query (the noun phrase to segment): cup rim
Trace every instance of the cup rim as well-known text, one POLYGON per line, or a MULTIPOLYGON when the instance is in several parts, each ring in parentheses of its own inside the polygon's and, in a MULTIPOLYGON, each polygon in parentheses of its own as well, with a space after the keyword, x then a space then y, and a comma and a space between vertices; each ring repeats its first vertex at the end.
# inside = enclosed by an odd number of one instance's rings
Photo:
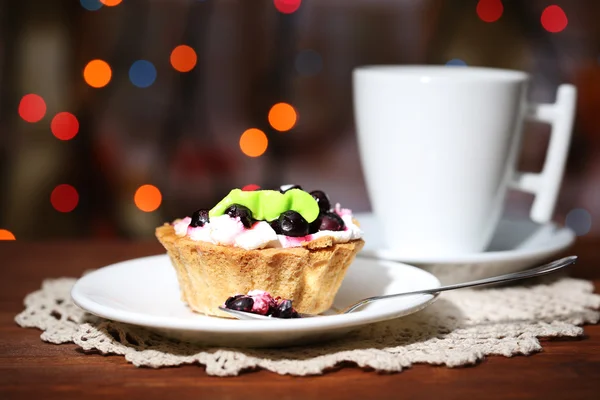
POLYGON ((516 82, 524 81, 529 79, 529 74, 523 71, 507 69, 485 67, 463 66, 421 65, 365 65, 354 68, 353 73, 354 76, 365 76, 406 80, 417 80, 423 83, 428 83, 434 81, 454 82, 477 81, 516 82))

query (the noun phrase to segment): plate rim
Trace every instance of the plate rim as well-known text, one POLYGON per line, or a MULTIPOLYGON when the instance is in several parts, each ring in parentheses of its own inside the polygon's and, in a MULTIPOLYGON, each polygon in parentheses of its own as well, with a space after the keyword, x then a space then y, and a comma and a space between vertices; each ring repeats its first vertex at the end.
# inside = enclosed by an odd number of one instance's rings
MULTIPOLYGON (((541 226, 547 226, 555 231, 554 237, 559 238, 546 247, 530 249, 524 249, 493 251, 488 251, 452 256, 441 256, 419 257, 407 255, 405 256, 396 251, 384 248, 370 249, 363 249, 359 254, 367 257, 365 257, 417 265, 434 264, 458 264, 477 263, 496 262, 500 261, 505 262, 538 258, 542 258, 550 255, 555 254, 568 248, 576 241, 576 233, 567 226, 561 226, 551 221, 541 226)), ((365 212, 356 215, 357 219, 366 216, 370 218, 376 218, 373 212, 365 212)), ((513 221, 512 219, 505 218, 505 219, 513 221)))
MULTIPOLYGON (((403 309, 373 314, 359 312, 341 315, 329 315, 316 318, 295 319, 287 320, 274 319, 270 321, 258 320, 238 320, 198 315, 202 319, 179 319, 175 317, 156 316, 127 310, 118 310, 91 300, 81 291, 83 286, 97 274, 104 273, 108 269, 115 269, 123 267, 130 263, 146 262, 152 260, 171 264, 167 254, 161 254, 125 260, 99 268, 79 278, 73 286, 70 293, 73 301, 77 306, 90 313, 109 320, 162 330, 193 331, 199 333, 228 333, 243 334, 264 332, 267 323, 269 333, 283 333, 291 330, 305 332, 334 330, 357 327, 405 316, 419 311, 427 307, 437 300, 438 295, 415 295, 422 299, 419 303, 403 309)), ((431 280, 435 287, 441 286, 439 279, 434 275, 417 267, 402 263, 384 260, 368 260, 362 259, 361 262, 377 262, 391 268, 404 268, 427 278, 431 280)))

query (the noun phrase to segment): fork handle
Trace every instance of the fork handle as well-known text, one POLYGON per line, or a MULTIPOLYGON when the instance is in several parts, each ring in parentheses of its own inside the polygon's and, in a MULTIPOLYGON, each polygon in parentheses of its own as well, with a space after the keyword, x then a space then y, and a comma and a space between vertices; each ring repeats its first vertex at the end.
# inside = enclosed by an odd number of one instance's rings
POLYGON ((545 264, 541 266, 526 270, 502 275, 478 280, 433 288, 401 293, 370 297, 362 300, 344 309, 340 314, 349 313, 361 307, 374 301, 405 296, 421 294, 436 294, 441 292, 469 287, 481 286, 496 283, 514 281, 544 275, 558 270, 576 262, 578 256, 570 256, 545 264))

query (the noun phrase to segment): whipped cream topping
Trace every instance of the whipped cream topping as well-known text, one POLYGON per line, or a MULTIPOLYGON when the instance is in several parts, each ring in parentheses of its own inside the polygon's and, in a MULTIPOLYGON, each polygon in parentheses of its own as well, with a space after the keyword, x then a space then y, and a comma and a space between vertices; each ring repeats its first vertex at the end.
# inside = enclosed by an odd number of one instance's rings
POLYGON ((210 218, 210 222, 201 227, 190 227, 191 218, 187 217, 174 221, 173 225, 176 235, 182 237, 187 235, 191 240, 207 242, 218 245, 238 247, 247 250, 267 248, 281 248, 300 247, 304 243, 323 237, 329 236, 333 238, 334 243, 344 243, 362 238, 364 232, 353 222, 352 210, 341 208, 338 202, 333 210, 343 219, 346 228, 341 231, 321 231, 302 237, 293 237, 277 234, 266 221, 258 221, 251 228, 246 229, 238 218, 233 218, 226 214, 210 218))

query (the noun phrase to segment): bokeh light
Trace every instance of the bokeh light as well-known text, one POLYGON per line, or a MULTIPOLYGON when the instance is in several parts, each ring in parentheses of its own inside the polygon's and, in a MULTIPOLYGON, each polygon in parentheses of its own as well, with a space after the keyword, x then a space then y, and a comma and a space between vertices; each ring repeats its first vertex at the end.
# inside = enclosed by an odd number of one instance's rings
POLYGON ((297 119, 297 114, 294 108, 290 104, 284 103, 276 103, 270 110, 268 114, 268 119, 271 126, 276 130, 282 132, 287 131, 293 128, 296 123, 297 119))
POLYGON ((192 70, 195 66, 197 62, 197 56, 195 50, 189 46, 185 45, 180 45, 175 47, 170 56, 170 62, 174 69, 180 72, 188 72, 192 70))
POLYGON ((101 1, 99 0, 80 0, 80 3, 82 7, 89 11, 96 11, 100 9, 103 5, 101 1))
POLYGON ((136 86, 141 88, 145 88, 151 86, 155 81, 157 76, 157 72, 155 66, 150 62, 146 60, 136 60, 132 65, 129 70, 129 78, 132 83, 136 86))
POLYGON ((79 130, 79 123, 76 117, 72 114, 68 112, 62 112, 55 115, 51 122, 51 131, 55 137, 61 140, 69 140, 76 136, 79 130))
POLYGON ((16 239, 15 235, 11 232, 5 229, 0 229, 0 240, 5 240, 9 241, 12 240, 16 240, 16 239))
POLYGON ((83 75, 85 80, 87 84, 95 88, 100 88, 106 86, 110 81, 112 76, 112 72, 109 64, 102 60, 97 59, 89 62, 84 69, 83 75))
POLYGON ((542 13, 541 18, 541 23, 544 29, 551 33, 555 33, 560 32, 566 28, 568 24, 568 19, 565 13, 562 8, 556 5, 552 5, 545 8, 542 13))
POLYGON ((297 11, 301 4, 302 0, 274 0, 274 5, 277 10, 282 13, 286 14, 290 14, 296 11, 297 11))
POLYGON ((143 185, 136 190, 134 197, 134 202, 137 207, 142 211, 147 212, 152 212, 159 208, 162 202, 162 195, 159 189, 153 185, 147 184, 143 185))
POLYGON ((252 191, 259 190, 260 188, 260 186, 255 184, 249 184, 242 187, 242 191, 252 191))
POLYGON ((299 52, 295 59, 295 67, 298 73, 302 75, 311 76, 318 74, 322 70, 323 63, 321 55, 315 51, 310 49, 306 49, 299 52))
POLYGON ((476 11, 478 16, 482 21, 490 23, 498 20, 502 16, 504 8, 501 0, 479 0, 479 1, 476 7, 476 11))
POLYGON ((464 60, 456 58, 450 60, 444 65, 449 66, 467 66, 467 64, 464 60))
POLYGON ((77 207, 79 200, 79 195, 77 191, 73 186, 66 184, 61 184, 54 188, 51 194, 50 199, 52 205, 57 211, 65 213, 73 211, 77 207))
POLYGON ((250 157, 258 157, 262 155, 266 150, 268 146, 268 139, 265 133, 258 129, 254 128, 250 128, 243 133, 240 138, 239 145, 242 152, 246 155, 250 157))
POLYGON ((110 7, 119 5, 122 1, 123 0, 100 0, 102 3, 103 4, 110 7))
POLYGON ((592 219, 590 213, 586 210, 581 208, 577 208, 572 210, 567 214, 565 222, 566 226, 573 230, 577 236, 581 236, 586 234, 590 231, 592 223, 592 219))
POLYGON ((21 118, 27 122, 34 123, 40 121, 44 116, 46 112, 46 104, 44 100, 41 96, 34 94, 26 94, 21 100, 19 105, 18 112, 21 118))

